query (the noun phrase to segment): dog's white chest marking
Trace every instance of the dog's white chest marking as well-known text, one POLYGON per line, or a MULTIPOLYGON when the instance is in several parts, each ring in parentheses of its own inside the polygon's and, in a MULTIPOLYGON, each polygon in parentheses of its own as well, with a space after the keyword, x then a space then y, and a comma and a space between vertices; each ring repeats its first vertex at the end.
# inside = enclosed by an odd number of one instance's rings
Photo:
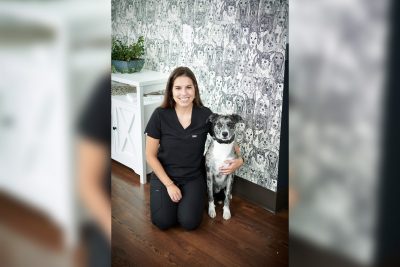
POLYGON ((214 163, 217 168, 219 168, 225 165, 226 165, 225 160, 233 159, 233 143, 229 144, 221 144, 217 142, 214 142, 213 155, 214 159, 214 163))

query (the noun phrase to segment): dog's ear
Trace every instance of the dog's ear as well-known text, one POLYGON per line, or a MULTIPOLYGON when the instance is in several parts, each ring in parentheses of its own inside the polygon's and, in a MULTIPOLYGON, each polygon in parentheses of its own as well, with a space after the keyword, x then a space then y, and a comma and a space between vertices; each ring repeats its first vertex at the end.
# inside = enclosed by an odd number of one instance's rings
POLYGON ((214 123, 216 118, 217 118, 218 114, 214 113, 213 113, 207 118, 206 123, 214 123))
POLYGON ((209 125, 209 133, 213 138, 215 134, 214 135, 214 130, 212 126, 213 122, 214 123, 218 116, 218 114, 214 113, 213 113, 207 118, 206 123, 207 124, 209 125))
POLYGON ((242 117, 241 116, 236 114, 232 114, 231 117, 232 121, 235 123, 237 123, 243 121, 242 117))

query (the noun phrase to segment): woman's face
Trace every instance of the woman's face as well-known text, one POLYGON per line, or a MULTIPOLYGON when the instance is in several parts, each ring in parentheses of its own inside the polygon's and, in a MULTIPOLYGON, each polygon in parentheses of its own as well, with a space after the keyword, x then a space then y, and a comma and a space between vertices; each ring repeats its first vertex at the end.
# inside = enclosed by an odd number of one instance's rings
POLYGON ((175 80, 173 84, 172 92, 173 98, 176 104, 176 107, 181 107, 185 108, 191 106, 195 97, 195 88, 193 82, 189 77, 184 76, 180 76, 175 79, 175 80))

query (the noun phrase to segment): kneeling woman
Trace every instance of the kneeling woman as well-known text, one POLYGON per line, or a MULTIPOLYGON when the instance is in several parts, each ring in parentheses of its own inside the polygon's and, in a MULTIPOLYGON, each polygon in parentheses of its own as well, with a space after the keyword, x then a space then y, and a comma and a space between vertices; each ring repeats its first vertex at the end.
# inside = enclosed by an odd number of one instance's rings
MULTIPOLYGON (((211 110, 202 104, 196 79, 192 71, 185 67, 178 67, 171 74, 168 80, 164 98, 162 105, 154 111, 145 129, 146 137, 146 158, 153 171, 150 182, 150 199, 151 219, 154 224, 161 229, 167 229, 179 223, 183 227, 188 230, 192 230, 198 227, 201 223, 205 205, 206 188, 205 169, 203 153, 209 127, 206 122, 208 117, 212 114, 211 110)), ((231 173, 241 166, 242 160, 234 160, 223 172, 231 173)))

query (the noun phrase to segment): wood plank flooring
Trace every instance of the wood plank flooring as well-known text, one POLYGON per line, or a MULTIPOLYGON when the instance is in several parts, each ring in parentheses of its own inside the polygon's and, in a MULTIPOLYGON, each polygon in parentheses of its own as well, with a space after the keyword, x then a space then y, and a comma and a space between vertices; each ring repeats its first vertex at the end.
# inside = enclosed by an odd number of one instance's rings
POLYGON ((73 263, 73 266, 85 266, 85 260, 86 256, 83 244, 78 242, 73 255, 66 247, 63 239, 64 234, 60 226, 55 223, 52 219, 42 211, 27 203, 15 198, 9 193, 2 191, 0 195, 0 266, 69 266, 73 263))
POLYGON ((229 221, 222 220, 222 206, 217 204, 217 218, 210 219, 205 208, 202 224, 196 231, 187 231, 179 227, 173 228, 166 231, 161 231, 151 223, 149 205, 149 184, 143 185, 139 184, 139 176, 128 168, 112 160, 112 266, 250 266, 288 266, 288 214, 287 210, 274 214, 234 195, 231 206, 232 217, 229 221))

